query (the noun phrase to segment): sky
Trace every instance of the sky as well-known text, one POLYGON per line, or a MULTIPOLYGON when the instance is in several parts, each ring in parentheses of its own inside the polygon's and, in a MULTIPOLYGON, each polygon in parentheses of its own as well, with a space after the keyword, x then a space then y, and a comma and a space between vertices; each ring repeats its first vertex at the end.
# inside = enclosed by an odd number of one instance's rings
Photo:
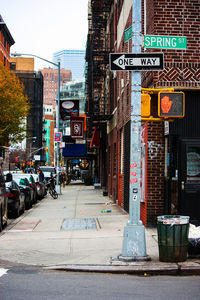
MULTIPOLYGON (((15 42, 10 51, 12 53, 14 52, 31 54, 39 56, 50 61, 53 61, 53 53, 65 49, 85 49, 88 29, 88 0, 0 0, 0 13, 15 42)), ((35 59, 35 70, 46 67, 52 67, 54 66, 39 59, 35 59)))

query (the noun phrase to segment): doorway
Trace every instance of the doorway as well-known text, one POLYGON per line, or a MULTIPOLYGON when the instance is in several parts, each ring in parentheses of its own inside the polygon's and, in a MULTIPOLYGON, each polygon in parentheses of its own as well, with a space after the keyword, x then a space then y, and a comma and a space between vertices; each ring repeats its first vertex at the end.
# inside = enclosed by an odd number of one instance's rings
POLYGON ((179 176, 178 177, 178 194, 179 210, 180 214, 185 215, 189 215, 192 223, 196 225, 200 223, 200 140, 194 139, 184 139, 180 141, 180 145, 178 171, 179 176))

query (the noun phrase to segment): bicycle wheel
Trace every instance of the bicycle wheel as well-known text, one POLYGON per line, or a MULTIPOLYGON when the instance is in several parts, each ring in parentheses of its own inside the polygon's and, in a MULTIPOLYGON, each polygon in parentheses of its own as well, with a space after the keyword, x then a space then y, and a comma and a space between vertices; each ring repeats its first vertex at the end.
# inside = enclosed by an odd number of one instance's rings
POLYGON ((49 192, 51 196, 55 199, 59 198, 58 197, 58 195, 56 191, 52 189, 50 189, 49 192))
POLYGON ((53 189, 52 194, 53 198, 56 199, 58 198, 58 195, 56 191, 54 190, 53 189))

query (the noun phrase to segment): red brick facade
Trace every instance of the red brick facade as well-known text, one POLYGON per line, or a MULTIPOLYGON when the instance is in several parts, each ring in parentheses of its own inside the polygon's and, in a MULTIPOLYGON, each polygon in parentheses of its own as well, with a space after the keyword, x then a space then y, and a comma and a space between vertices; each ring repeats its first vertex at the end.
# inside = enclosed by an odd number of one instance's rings
MULTIPOLYGON (((155 89, 172 88, 178 91, 200 89, 200 62, 199 64, 200 50, 199 44, 200 38, 200 6, 198 0, 185 1, 183 0, 146 0, 146 34, 153 35, 178 36, 183 36, 187 37, 187 50, 165 49, 142 49, 142 52, 160 52, 164 53, 164 70, 151 72, 149 71, 142 72, 142 87, 155 89)), ((127 189, 127 176, 126 172, 131 172, 125 166, 128 159, 124 153, 127 149, 128 137, 128 123, 130 122, 131 96, 131 72, 111 72, 107 65, 105 80, 107 89, 101 91, 108 96, 108 106, 110 110, 111 117, 107 123, 108 131, 107 130, 108 148, 107 154, 108 168, 108 193, 110 197, 117 201, 119 205, 128 210, 127 205, 128 192, 127 189), (117 174, 116 178, 112 175, 116 173, 117 167, 117 174), (117 156, 115 153, 117 148, 117 156)), ((166 165, 164 127, 163 122, 151 122, 147 123, 148 140, 147 141, 147 191, 145 203, 141 203, 141 218, 146 227, 156 223, 156 217, 165 213, 164 177, 164 173, 166 165)), ((132 22, 132 0, 122 1, 102 1, 101 7, 103 12, 105 3, 111 3, 107 26, 107 33, 110 38, 110 52, 132 52, 132 39, 124 43, 124 30, 131 26, 132 22)), ((144 34, 144 18, 145 14, 142 0, 142 34, 144 34)))
POLYGON ((11 35, 6 25, 1 17, 0 15, 0 17, 0 53, 0 60, 4 65, 5 66, 9 69, 10 63, 10 47, 15 43, 12 36, 11 35))

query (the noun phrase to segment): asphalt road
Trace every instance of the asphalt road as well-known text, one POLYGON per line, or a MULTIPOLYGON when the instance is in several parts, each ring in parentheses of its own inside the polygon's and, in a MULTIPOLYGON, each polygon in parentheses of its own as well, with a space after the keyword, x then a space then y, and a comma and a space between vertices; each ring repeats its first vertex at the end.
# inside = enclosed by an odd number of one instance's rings
POLYGON ((123 274, 108 274, 64 272, 52 271, 40 268, 21 266, 7 266, 0 267, 0 300, 46 300, 62 300, 66 299, 73 300, 94 300, 106 299, 113 300, 146 299, 150 300, 169 299, 178 300, 199 299, 200 289, 200 276, 179 277, 167 276, 134 276, 123 274))

